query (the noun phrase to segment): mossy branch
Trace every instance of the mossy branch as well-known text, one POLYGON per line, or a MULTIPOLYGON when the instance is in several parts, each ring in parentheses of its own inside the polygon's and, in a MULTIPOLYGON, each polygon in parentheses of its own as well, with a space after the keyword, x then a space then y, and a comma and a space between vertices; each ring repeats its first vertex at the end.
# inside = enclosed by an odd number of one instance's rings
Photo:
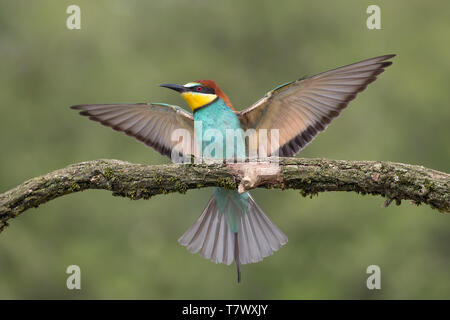
POLYGON ((184 164, 150 165, 137 164, 116 160, 98 160, 83 162, 31 179, 0 195, 0 232, 6 227, 8 220, 17 216, 28 209, 64 195, 89 189, 102 189, 111 191, 113 195, 127 197, 133 199, 147 199, 155 195, 176 192, 184 193, 188 190, 216 186, 228 188, 239 188, 240 193, 256 187, 300 190, 303 195, 312 195, 325 191, 353 191, 364 194, 380 195, 386 197, 385 206, 395 200, 398 205, 403 200, 410 200, 416 204, 424 203, 442 212, 450 212, 450 175, 445 173, 415 165, 387 162, 330 160, 321 159, 284 158, 277 164, 261 164, 257 165, 245 164, 184 164))

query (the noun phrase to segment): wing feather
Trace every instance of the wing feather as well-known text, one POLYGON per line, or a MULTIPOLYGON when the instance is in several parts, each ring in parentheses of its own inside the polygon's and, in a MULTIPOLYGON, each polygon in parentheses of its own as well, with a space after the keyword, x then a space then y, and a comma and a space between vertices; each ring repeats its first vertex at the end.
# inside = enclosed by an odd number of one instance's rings
POLYGON ((382 73, 392 62, 387 60, 396 56, 392 54, 369 59, 315 75, 311 77, 301 79, 284 84, 267 93, 264 97, 248 108, 238 113, 243 129, 256 129, 256 140, 258 129, 268 129, 268 143, 267 150, 271 150, 274 155, 276 151, 281 156, 293 156, 306 146, 319 132, 324 130, 329 124, 348 104, 352 100, 382 73), (270 146, 270 129, 279 129, 279 150, 272 150, 270 146))
POLYGON ((171 136, 173 131, 180 128, 188 130, 191 140, 194 136, 194 120, 192 114, 177 106, 153 103, 154 104, 140 103, 135 104, 102 104, 80 105, 72 106, 71 109, 80 110, 80 114, 111 128, 131 136, 151 147, 163 155, 170 157, 174 149, 184 156, 188 156, 190 154, 182 154, 181 145, 178 141, 172 141, 171 136))

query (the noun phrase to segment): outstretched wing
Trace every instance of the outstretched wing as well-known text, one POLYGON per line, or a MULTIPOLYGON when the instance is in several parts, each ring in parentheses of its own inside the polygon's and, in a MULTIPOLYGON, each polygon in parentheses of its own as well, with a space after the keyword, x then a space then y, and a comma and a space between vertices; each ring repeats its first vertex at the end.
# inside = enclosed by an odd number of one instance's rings
POLYGON ((255 128, 258 136, 258 129, 268 129, 268 153, 275 151, 270 145, 271 138, 269 129, 279 129, 279 147, 278 152, 279 156, 293 156, 306 146, 319 132, 324 130, 333 118, 337 117, 340 113, 357 94, 365 89, 368 84, 376 80, 377 76, 393 63, 387 60, 392 58, 396 55, 392 54, 369 59, 356 63, 282 85, 269 92, 261 99, 250 107, 238 113, 243 129, 255 128))
POLYGON ((71 109, 81 110, 80 114, 111 128, 115 130, 124 132, 151 147, 163 155, 170 157, 173 149, 182 154, 182 144, 177 141, 172 141, 172 133, 177 129, 186 129, 192 139, 194 135, 194 122, 192 114, 177 106, 164 104, 152 103, 139 103, 137 104, 102 104, 80 105, 72 106, 71 109))

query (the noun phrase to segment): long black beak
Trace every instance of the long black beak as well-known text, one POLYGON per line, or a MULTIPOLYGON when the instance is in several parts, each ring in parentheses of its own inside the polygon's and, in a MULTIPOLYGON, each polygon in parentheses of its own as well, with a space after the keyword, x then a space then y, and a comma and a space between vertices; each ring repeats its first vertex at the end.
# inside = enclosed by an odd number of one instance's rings
POLYGON ((187 91, 187 90, 184 86, 176 84, 161 84, 158 86, 168 88, 176 91, 181 93, 187 91))

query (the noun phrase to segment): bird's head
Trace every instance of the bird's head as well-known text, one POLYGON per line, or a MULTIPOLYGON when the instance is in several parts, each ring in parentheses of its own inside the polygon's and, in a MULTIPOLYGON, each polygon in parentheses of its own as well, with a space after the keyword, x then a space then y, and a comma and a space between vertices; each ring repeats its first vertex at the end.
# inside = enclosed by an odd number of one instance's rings
POLYGON ((200 80, 198 81, 190 82, 184 85, 172 84, 162 84, 159 86, 168 88, 179 92, 184 99, 192 110, 192 112, 211 103, 217 99, 221 99, 234 111, 229 99, 223 91, 218 86, 215 81, 209 80, 200 80))

